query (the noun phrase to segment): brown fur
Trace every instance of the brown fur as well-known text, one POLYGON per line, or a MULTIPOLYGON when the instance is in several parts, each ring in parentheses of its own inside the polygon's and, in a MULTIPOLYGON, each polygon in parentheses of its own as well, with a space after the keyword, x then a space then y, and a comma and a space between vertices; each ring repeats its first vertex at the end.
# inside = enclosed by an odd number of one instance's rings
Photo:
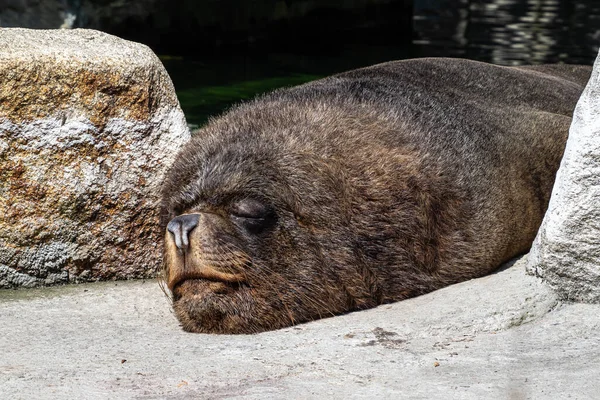
POLYGON ((167 282, 173 293, 174 309, 185 331, 219 333, 251 333, 278 328, 423 294, 447 285, 488 274, 509 259, 529 249, 547 206, 552 186, 564 147, 572 112, 591 69, 577 66, 503 67, 459 59, 422 59, 386 63, 345 73, 293 88, 280 90, 237 107, 203 127, 178 156, 164 183, 162 209, 164 225, 180 214, 199 214, 199 225, 189 234, 190 246, 184 253, 175 247, 172 233, 166 232, 165 257, 167 282), (264 208, 259 233, 252 232, 252 222, 234 210, 257 203, 264 208))

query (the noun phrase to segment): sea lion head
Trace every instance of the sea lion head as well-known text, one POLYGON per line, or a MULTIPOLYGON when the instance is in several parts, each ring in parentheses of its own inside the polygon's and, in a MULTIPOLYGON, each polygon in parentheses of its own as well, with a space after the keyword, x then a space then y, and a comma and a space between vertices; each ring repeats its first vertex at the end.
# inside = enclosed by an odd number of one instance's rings
MULTIPOLYGON (((346 140, 343 144, 322 135, 324 130, 346 129, 321 118, 322 110, 302 112, 282 109, 275 104, 261 106, 260 113, 234 112, 211 123, 196 134, 176 159, 167 176, 163 188, 162 217, 165 239, 165 280, 172 293, 174 310, 185 330, 195 332, 228 333, 251 333, 275 329, 356 309, 372 307, 381 302, 378 285, 372 273, 364 264, 370 253, 381 263, 385 257, 378 252, 390 235, 391 224, 384 221, 388 212, 377 209, 378 199, 401 201, 397 196, 388 196, 384 186, 377 188, 377 177, 385 167, 378 150, 370 152, 361 144, 346 140), (372 169, 361 173, 368 184, 361 185, 357 177, 347 171, 359 171, 362 164, 372 169), (354 159, 353 152, 362 147, 360 159, 354 159), (366 220, 368 215, 379 219, 379 224, 366 220), (369 242, 369 249, 360 244, 369 242)), ((391 170, 400 171, 397 157, 387 156, 386 160, 397 165, 391 170)), ((359 129, 367 129, 349 118, 350 122, 359 129)), ((373 121, 362 121, 372 128, 373 121)))

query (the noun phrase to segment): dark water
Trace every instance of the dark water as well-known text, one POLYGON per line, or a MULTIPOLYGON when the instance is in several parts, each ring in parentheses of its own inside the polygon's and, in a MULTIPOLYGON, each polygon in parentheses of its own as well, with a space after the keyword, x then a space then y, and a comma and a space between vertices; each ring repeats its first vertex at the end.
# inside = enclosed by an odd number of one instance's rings
POLYGON ((336 73, 391 60, 413 57, 410 46, 356 46, 335 48, 326 53, 314 54, 275 53, 269 54, 234 54, 224 57, 205 60, 192 60, 183 58, 161 57, 163 62, 173 81, 180 102, 189 124, 195 126, 204 124, 210 116, 216 116, 234 104, 277 88, 296 85, 336 73))
POLYGON ((348 42, 321 48, 315 53, 305 52, 310 46, 305 46, 300 50, 255 53, 246 51, 194 59, 165 57, 161 58, 173 80, 182 107, 190 124, 201 125, 212 115, 217 115, 236 103, 282 86, 292 86, 338 72, 391 60, 425 56, 441 56, 462 57, 506 65, 553 63, 592 64, 598 52, 600 41, 600 0, 415 0, 413 6, 413 44, 405 37, 391 38, 388 32, 385 37, 385 45, 376 46, 377 38, 373 38, 370 45, 348 42))
POLYGON ((416 36, 414 43, 419 46, 422 54, 432 55, 447 54, 505 65, 553 63, 591 64, 598 52, 600 41, 600 0, 415 0, 414 21, 414 28, 416 36))

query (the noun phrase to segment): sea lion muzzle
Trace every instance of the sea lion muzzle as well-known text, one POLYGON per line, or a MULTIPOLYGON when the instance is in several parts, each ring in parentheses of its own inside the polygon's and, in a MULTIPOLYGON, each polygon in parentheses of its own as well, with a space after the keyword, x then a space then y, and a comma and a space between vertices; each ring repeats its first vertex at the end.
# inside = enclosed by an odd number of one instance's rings
POLYGON ((167 285, 172 292, 176 286, 186 280, 208 280, 222 282, 236 283, 244 281, 243 268, 248 257, 238 251, 229 251, 227 256, 223 256, 225 250, 215 238, 215 233, 221 231, 221 224, 220 217, 212 214, 202 213, 183 214, 172 219, 167 225, 165 236, 165 258, 167 269, 167 285))

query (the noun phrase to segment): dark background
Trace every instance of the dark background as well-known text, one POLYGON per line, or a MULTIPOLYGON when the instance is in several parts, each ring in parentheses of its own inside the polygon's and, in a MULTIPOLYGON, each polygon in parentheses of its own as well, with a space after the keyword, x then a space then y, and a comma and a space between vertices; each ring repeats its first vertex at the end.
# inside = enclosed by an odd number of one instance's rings
POLYGON ((344 70, 395 59, 429 56, 463 57, 505 65, 551 63, 557 62, 591 64, 597 54, 600 41, 600 0, 281 0, 277 1, 237 0, 0 0, 0 26, 38 28, 93 28, 149 45, 159 56, 172 77, 181 103, 189 122, 194 125, 203 124, 208 116, 222 111, 233 103, 280 86, 293 85, 344 70))

